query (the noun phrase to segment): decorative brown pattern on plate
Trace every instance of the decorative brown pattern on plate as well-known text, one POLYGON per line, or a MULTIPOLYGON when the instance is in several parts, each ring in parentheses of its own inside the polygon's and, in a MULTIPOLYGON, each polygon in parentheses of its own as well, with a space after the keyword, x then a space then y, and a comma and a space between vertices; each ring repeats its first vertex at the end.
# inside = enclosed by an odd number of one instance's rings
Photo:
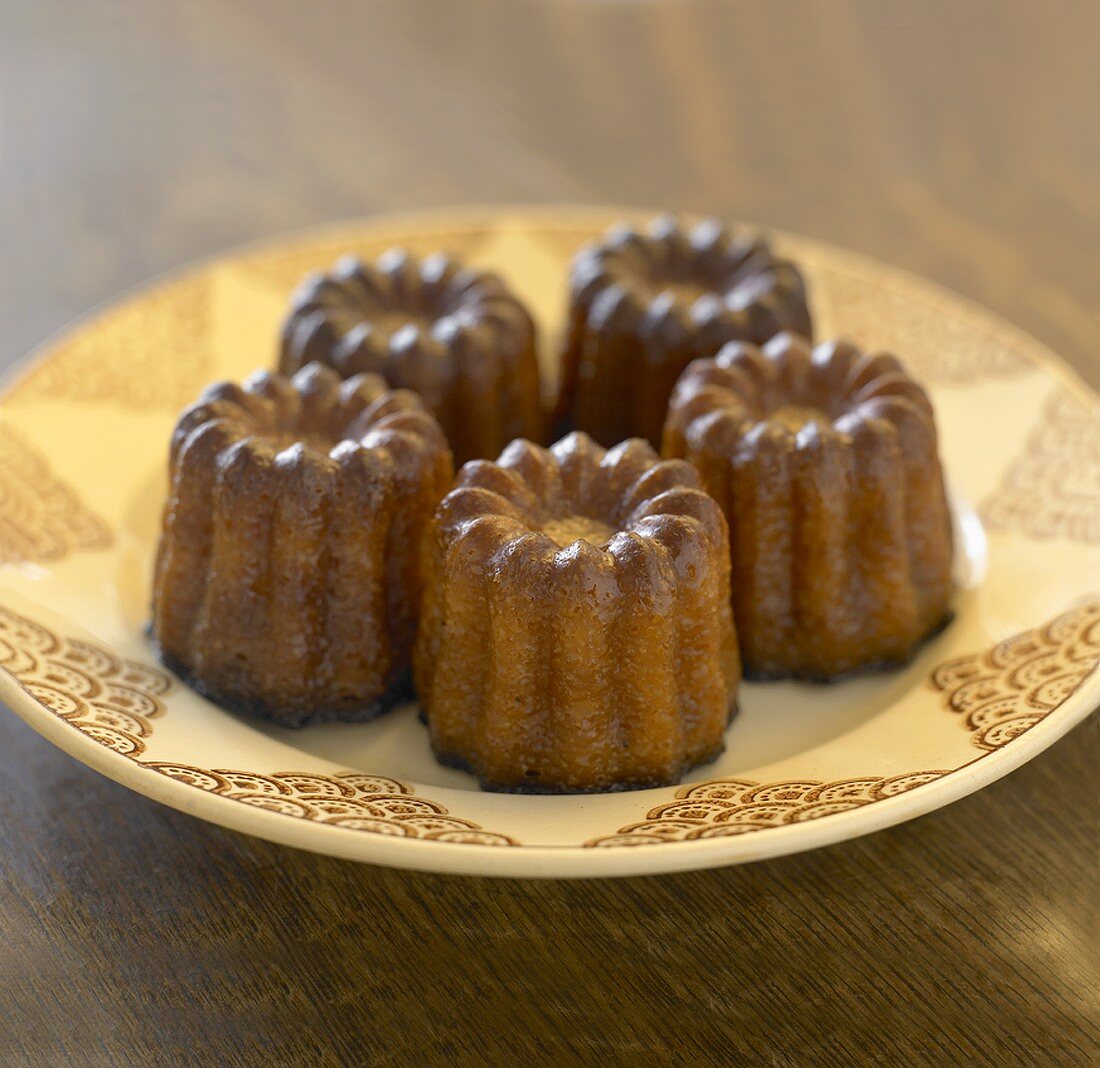
POLYGON ((288 815, 354 830, 464 844, 517 846, 509 836, 483 830, 477 823, 450 815, 440 803, 415 796, 411 786, 387 777, 348 772, 332 775, 296 772, 264 774, 232 770, 208 770, 182 764, 139 759, 153 730, 151 721, 165 713, 163 698, 173 686, 170 676, 155 667, 123 659, 91 643, 61 637, 40 624, 0 606, 0 670, 5 670, 29 696, 75 729, 147 769, 193 787, 249 805, 288 815))
MULTIPOLYGON (((0 664, 32 698, 82 733, 152 771, 201 790, 281 814, 355 830, 468 844, 516 846, 516 840, 452 815, 439 803, 415 796, 411 787, 392 778, 349 772, 332 775, 296 772, 263 774, 139 759, 173 682, 157 668, 122 659, 91 643, 62 638, 30 619, 0 607, 0 664)), ((1061 705, 1100 663, 1100 603, 1100 598, 1068 611, 1045 626, 1003 641, 985 652, 952 660, 935 669, 931 683, 946 695, 949 708, 963 715, 976 745, 989 752, 1004 746, 1061 705)), ((587 847, 653 844, 734 835, 823 817, 892 797, 952 773, 939 770, 884 777, 856 778, 830 782, 793 780, 764 784, 734 778, 718 779, 681 788, 673 801, 651 809, 644 820, 584 843, 587 847)))
MULTIPOLYGON (((915 377, 925 382, 955 385, 971 384, 983 379, 1008 377, 1024 373, 1035 366, 1008 331, 992 331, 988 319, 964 313, 956 298, 944 294, 941 301, 933 292, 894 287, 888 273, 876 271, 874 265, 861 263, 855 256, 840 258, 831 254, 827 263, 816 264, 816 256, 801 257, 817 266, 818 273, 811 276, 813 298, 828 311, 827 318, 830 326, 860 346, 874 351, 893 350, 915 377)), ((783 245, 782 250, 798 260, 800 252, 783 245)))
POLYGON ((982 515, 990 528, 1015 531, 1040 540, 1059 538, 1090 544, 1100 544, 1100 409, 1062 387, 1047 400, 1040 424, 1029 437, 1024 453, 1008 467, 997 490, 982 505, 982 515))
POLYGON ((1072 609, 1042 627, 1016 635, 983 652, 948 661, 936 668, 930 680, 934 688, 944 693, 948 708, 961 715, 974 745, 989 752, 998 749, 1029 729, 1068 699, 1100 664, 1100 598, 1072 609))
POLYGON ((465 844, 512 846, 519 844, 510 837, 484 830, 471 821, 452 816, 439 803, 413 795, 412 787, 393 779, 350 772, 333 775, 294 772, 263 775, 226 769, 208 770, 180 764, 148 762, 144 765, 166 776, 214 794, 277 813, 355 830, 465 844))
MULTIPOLYGON (((321 774, 309 772, 256 773, 140 759, 173 682, 160 669, 121 658, 94 644, 60 637, 46 627, 7 609, 0 608, 0 665, 34 700, 83 734, 149 770, 208 793, 284 815, 353 830, 464 844, 518 846, 518 841, 455 816, 437 802, 415 796, 412 786, 391 778, 352 772, 321 774)), ((982 653, 952 660, 935 669, 931 684, 946 695, 948 707, 963 715, 975 745, 989 753, 1007 744, 1065 702, 1100 664, 1100 597, 1068 611, 1046 625, 1005 640, 982 653)), ((735 778, 717 779, 680 788, 674 800, 651 809, 645 819, 584 843, 590 847, 658 844, 734 835, 821 818, 896 796, 959 770, 950 769, 829 781, 788 780, 763 784, 735 778)))
POLYGON ((77 404, 112 404, 131 409, 160 408, 176 409, 191 401, 213 376, 214 362, 210 340, 212 280, 205 274, 197 274, 160 285, 77 327, 47 353, 8 396, 18 401, 63 399, 77 404))
MULTIPOLYGON (((1003 641, 984 652, 948 661, 934 671, 931 681, 935 688, 946 693, 949 708, 964 715, 975 745, 988 752, 999 749, 1039 722, 1066 701, 1100 664, 1100 602, 1099 598, 1068 611, 1047 624, 1003 641)), ((733 778, 711 780, 679 789, 674 801, 652 808, 643 821, 627 825, 614 834, 591 839, 585 845, 591 847, 648 845, 733 835, 822 817, 892 797, 961 770, 957 768, 882 777, 857 778, 831 782, 793 780, 764 784, 733 778)))
POLYGON ((165 713, 162 697, 171 689, 171 679, 160 670, 120 658, 92 644, 60 637, 38 623, 0 607, 0 665, 34 700, 93 740, 134 760, 145 750, 145 743, 152 732, 151 721, 165 713))
POLYGON ((856 808, 895 796, 933 781, 951 772, 939 770, 886 777, 857 778, 828 782, 812 780, 788 780, 764 784, 733 778, 717 779, 679 789, 675 800, 651 809, 643 821, 627 825, 614 834, 595 838, 584 843, 588 847, 612 847, 662 844, 736 835, 815 819, 856 808))
POLYGON ((44 458, 12 427, 0 423, 0 564, 57 560, 74 550, 103 548, 111 544, 112 536, 108 526, 82 503, 72 489, 54 476, 44 458))

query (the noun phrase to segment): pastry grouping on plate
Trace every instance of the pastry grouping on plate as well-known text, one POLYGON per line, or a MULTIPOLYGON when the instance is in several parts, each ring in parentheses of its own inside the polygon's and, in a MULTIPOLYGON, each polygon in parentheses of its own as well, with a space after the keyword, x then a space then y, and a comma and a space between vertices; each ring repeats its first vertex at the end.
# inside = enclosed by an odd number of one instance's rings
POLYGON ((371 265, 345 259, 328 275, 311 276, 294 296, 283 333, 279 374, 259 372, 245 383, 212 385, 181 417, 170 447, 170 483, 154 579, 152 636, 164 660, 206 696, 291 727, 328 719, 367 719, 408 694, 409 665, 437 757, 476 773, 486 788, 556 793, 663 785, 722 752, 743 664, 749 677, 833 679, 855 670, 903 663, 950 615, 953 537, 928 397, 890 355, 864 355, 841 341, 812 346, 804 284, 794 264, 710 221, 687 229, 664 217, 642 231, 621 227, 575 255, 555 423, 578 429, 547 450, 532 318, 500 280, 440 254, 419 261, 395 250, 371 265), (452 481, 451 451, 466 465, 452 481))

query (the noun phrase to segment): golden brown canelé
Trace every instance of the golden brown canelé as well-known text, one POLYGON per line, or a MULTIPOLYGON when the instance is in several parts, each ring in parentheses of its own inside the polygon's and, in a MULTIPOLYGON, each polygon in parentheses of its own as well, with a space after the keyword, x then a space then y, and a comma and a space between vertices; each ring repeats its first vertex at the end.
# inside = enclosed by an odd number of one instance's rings
POLYGON ((606 446, 630 436, 642 436, 659 447, 669 397, 679 375, 692 359, 714 356, 728 340, 765 341, 783 329, 811 336, 811 323, 802 276, 791 262, 777 257, 763 240, 733 235, 714 219, 686 228, 664 215, 642 229, 620 226, 576 254, 571 271, 569 312, 556 417, 559 423, 584 431, 606 446))
POLYGON ((950 619, 953 539, 932 407, 924 391, 890 354, 864 355, 845 341, 825 342, 812 349, 802 338, 784 333, 760 349, 748 343, 731 343, 715 358, 694 362, 685 372, 674 391, 664 435, 663 454, 692 462, 729 521, 733 604, 746 676, 829 679, 863 668, 907 662, 918 644, 950 619))
POLYGON ((606 452, 583 434, 572 434, 548 450, 521 439, 510 444, 496 462, 468 462, 436 512, 425 538, 425 597, 414 657, 414 678, 439 760, 474 771, 488 789, 534 792, 575 792, 631 788, 675 782, 688 768, 718 756, 734 705, 740 672, 729 598, 729 562, 725 520, 686 462, 662 462, 649 444, 635 438, 606 452))
POLYGON ((414 393, 390 390, 379 376, 361 375, 342 381, 333 370, 311 364, 291 378, 259 371, 242 385, 226 382, 211 386, 181 415, 171 441, 168 494, 155 570, 151 631, 163 659, 203 694, 227 706, 262 715, 286 727, 333 719, 361 720, 382 711, 406 690, 420 591, 419 546, 424 526, 452 480, 452 459, 439 426, 414 393))
POLYGON ((312 361, 324 363, 345 376, 363 372, 381 374, 393 388, 408 388, 420 394, 442 425, 458 464, 470 458, 495 456, 507 442, 520 435, 541 441, 545 422, 541 396, 534 324, 526 308, 496 275, 469 269, 442 253, 419 260, 395 248, 370 265, 347 256, 330 273, 309 276, 295 294, 282 333, 280 369, 287 374, 312 361))

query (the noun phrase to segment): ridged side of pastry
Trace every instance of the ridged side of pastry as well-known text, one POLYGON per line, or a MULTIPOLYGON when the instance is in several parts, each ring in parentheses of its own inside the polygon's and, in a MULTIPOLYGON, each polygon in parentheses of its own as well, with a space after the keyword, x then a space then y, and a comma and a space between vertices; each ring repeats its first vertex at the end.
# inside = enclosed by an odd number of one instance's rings
POLYGON ((803 340, 784 334, 763 348, 731 344, 716 359, 693 362, 676 388, 664 434, 663 454, 690 461, 727 517, 730 531, 733 605, 746 673, 754 677, 832 678, 860 668, 905 662, 920 641, 949 619, 952 590, 952 526, 939 457, 934 418, 928 398, 891 355, 863 355, 846 343, 826 343, 811 350, 803 340))
POLYGON ((434 747, 441 760, 471 769, 491 788, 542 792, 600 790, 672 783, 687 769, 720 754, 740 675, 729 597, 728 547, 724 520, 687 465, 659 463, 653 450, 636 439, 605 453, 583 435, 573 435, 547 451, 524 441, 512 443, 497 463, 469 463, 441 504, 425 539, 425 601, 414 661, 417 692, 428 717, 434 747), (596 516, 600 531, 576 539, 562 530, 596 516))
POLYGON ((163 658, 202 692, 222 703, 267 716, 287 726, 329 718, 365 718, 382 709, 394 696, 408 670, 420 591, 419 544, 425 522, 450 483, 451 459, 438 426, 413 393, 391 391, 375 376, 359 376, 342 383, 335 372, 313 365, 290 380, 263 371, 244 383, 215 385, 181 416, 172 442, 169 489, 154 577, 152 632, 163 658))

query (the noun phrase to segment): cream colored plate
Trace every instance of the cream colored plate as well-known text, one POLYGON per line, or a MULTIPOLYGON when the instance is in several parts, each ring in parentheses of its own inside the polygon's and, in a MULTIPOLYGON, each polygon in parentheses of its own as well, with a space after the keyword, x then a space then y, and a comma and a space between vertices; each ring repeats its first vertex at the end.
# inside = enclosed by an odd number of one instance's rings
POLYGON ((989 783, 1042 751, 1100 703, 1100 426, 1096 398, 1037 342, 935 286, 855 255, 790 236, 776 240, 809 274, 820 337, 841 333, 864 345, 895 350, 932 391, 959 518, 961 592, 956 621, 904 671, 822 687, 797 684, 745 684, 724 757, 673 788, 593 796, 554 797, 483 794, 469 775, 436 766, 413 705, 367 725, 328 725, 292 733, 231 715, 197 697, 158 666, 143 635, 150 563, 164 483, 166 444, 177 411, 213 378, 242 376, 273 361, 277 328, 287 295, 307 270, 326 267, 347 250, 371 257, 398 243, 422 254, 442 247, 504 274, 531 304, 552 354, 563 310, 566 269, 572 251, 626 212, 555 209, 474 211, 355 223, 245 249, 155 285, 87 320, 41 349, 0 402, 0 697, 44 736, 91 767, 141 793, 212 822, 306 849, 375 863, 448 872, 555 877, 638 874, 725 865, 793 852, 861 835, 938 808, 989 783))

